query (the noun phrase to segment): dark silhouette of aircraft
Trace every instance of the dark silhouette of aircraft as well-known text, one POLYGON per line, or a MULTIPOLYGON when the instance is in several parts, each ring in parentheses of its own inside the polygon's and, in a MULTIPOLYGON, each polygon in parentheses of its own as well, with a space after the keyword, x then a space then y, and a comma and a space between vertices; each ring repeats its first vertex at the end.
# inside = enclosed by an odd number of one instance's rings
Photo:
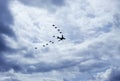
POLYGON ((54 24, 51 26, 56 26, 54 24))
POLYGON ((55 37, 54 35, 53 37, 55 37))
POLYGON ((57 30, 60 31, 60 29, 57 30))
POLYGON ((48 41, 51 42, 53 41, 48 41))
POLYGON ((65 40, 66 39, 62 34, 62 37, 57 36, 59 37, 56 38, 60 40, 59 41, 65 40))
POLYGON ((54 44, 54 42, 51 43, 54 44))
POLYGON ((53 44, 55 42, 52 41, 48 41, 53 44))

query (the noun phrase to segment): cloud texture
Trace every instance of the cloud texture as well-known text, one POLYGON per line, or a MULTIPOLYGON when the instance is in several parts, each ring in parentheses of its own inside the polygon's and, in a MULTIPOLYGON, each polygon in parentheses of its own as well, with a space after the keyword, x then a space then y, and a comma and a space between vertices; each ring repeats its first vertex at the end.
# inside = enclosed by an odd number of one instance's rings
POLYGON ((0 58, 0 81, 120 81, 120 66, 118 62, 120 61, 120 15, 120 1, 118 0, 78 0, 72 1, 74 0, 32 0, 34 1, 26 0, 0 0, 0 58), (62 30, 64 34, 67 39, 65 41, 59 42, 55 39, 50 36, 56 35, 60 35, 57 31, 52 28, 52 24, 54 24, 62 30), (54 40, 55 44, 51 44, 44 48, 41 46, 50 40, 54 40), (35 49, 36 46, 39 49, 35 49))

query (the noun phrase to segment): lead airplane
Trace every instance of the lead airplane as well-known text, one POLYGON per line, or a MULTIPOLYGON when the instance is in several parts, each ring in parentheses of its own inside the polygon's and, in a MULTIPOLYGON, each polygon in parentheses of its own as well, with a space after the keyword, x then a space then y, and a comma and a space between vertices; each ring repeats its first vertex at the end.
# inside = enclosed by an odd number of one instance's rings
POLYGON ((59 37, 56 38, 60 40, 57 41, 61 41, 66 39, 62 34, 62 37, 57 36, 59 37))

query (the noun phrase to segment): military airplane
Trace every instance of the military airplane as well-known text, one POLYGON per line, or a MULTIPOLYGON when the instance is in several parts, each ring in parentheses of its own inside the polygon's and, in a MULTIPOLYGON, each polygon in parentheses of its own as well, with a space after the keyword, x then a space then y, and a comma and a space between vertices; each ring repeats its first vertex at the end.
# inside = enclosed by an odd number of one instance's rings
POLYGON ((61 41, 66 39, 62 34, 62 37, 57 36, 57 39, 60 39, 57 41, 61 41))

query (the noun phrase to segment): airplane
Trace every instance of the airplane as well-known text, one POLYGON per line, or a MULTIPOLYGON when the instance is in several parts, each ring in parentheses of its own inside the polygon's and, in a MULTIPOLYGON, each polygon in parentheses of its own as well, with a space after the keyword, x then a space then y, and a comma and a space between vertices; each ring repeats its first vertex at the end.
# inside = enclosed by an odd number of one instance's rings
POLYGON ((60 34, 62 33, 61 31, 60 34))
POLYGON ((60 31, 60 29, 57 30, 60 31))
POLYGON ((59 41, 65 40, 67 38, 64 38, 63 34, 62 37, 57 36, 59 37, 56 38, 60 40, 59 41))
POLYGON ((56 26, 54 24, 51 26, 56 26))
POLYGON ((53 37, 55 37, 54 35, 53 37))
POLYGON ((54 44, 54 42, 51 43, 54 44))
POLYGON ((53 41, 48 41, 51 42, 53 41))
POLYGON ((52 41, 48 41, 53 44, 55 42, 52 41))

